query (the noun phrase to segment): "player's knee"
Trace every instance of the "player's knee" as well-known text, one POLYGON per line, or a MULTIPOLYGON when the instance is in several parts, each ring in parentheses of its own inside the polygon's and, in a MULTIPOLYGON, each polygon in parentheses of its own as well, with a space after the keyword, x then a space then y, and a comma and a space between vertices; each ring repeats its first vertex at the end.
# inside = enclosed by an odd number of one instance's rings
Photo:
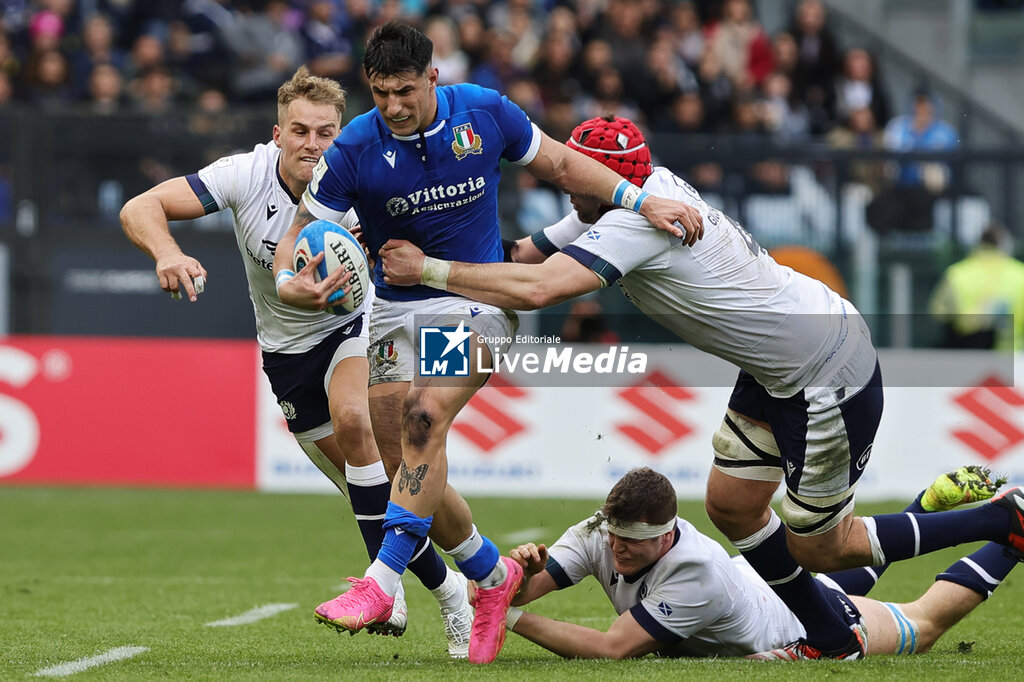
POLYGON ((332 427, 340 442, 361 442, 368 438, 372 439, 373 433, 369 419, 364 410, 360 410, 357 406, 350 406, 342 405, 332 417, 332 427))
POLYGON ((411 446, 418 449, 424 448, 431 439, 444 436, 444 426, 441 409, 436 403, 420 393, 410 392, 403 404, 402 419, 402 431, 411 446))
POLYGON ((705 498, 705 508, 709 518, 718 530, 731 539, 735 540, 744 537, 757 530, 767 522, 769 513, 765 505, 753 504, 737 495, 712 494, 710 492, 705 498))

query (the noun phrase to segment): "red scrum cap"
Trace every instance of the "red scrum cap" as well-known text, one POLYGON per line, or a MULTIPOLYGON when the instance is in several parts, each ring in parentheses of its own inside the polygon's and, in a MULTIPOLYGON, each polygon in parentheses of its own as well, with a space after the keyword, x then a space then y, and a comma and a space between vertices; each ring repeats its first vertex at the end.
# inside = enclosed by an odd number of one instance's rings
POLYGON ((652 172, 651 155, 642 132, 631 120, 610 115, 591 119, 582 123, 574 129, 566 145, 601 162, 638 187, 642 187, 644 182, 652 172))

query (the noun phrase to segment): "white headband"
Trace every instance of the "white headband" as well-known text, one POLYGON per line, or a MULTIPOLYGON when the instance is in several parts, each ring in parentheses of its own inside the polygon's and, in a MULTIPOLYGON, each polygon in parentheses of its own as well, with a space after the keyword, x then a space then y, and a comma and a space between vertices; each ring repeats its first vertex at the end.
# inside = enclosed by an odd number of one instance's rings
POLYGON ((676 526, 676 520, 674 517, 662 524, 654 525, 642 522, 619 523, 610 519, 607 520, 607 525, 608 531, 618 536, 636 540, 651 539, 656 538, 674 530, 676 526))

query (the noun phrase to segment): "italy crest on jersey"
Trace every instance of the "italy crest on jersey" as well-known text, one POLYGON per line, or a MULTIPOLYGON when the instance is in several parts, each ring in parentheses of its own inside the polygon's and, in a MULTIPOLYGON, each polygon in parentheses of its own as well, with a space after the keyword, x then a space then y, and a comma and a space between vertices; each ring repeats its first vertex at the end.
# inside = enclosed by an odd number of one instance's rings
POLYGON ((454 140, 452 144, 452 149, 456 156, 456 160, 460 161, 470 154, 482 154, 482 139, 474 133, 471 123, 466 123, 453 128, 454 140))

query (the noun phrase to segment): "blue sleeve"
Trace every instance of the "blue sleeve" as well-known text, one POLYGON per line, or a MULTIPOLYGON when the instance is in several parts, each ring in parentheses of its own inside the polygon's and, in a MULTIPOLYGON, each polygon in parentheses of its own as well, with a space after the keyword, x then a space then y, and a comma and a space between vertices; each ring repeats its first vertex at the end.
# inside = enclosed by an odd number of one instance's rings
POLYGON ((358 197, 356 182, 358 176, 356 172, 357 162, 351 145, 344 143, 340 135, 324 154, 320 162, 313 172, 313 177, 307 189, 306 198, 311 198, 315 204, 309 208, 314 209, 316 204, 331 210, 343 213, 352 207, 358 197))
MULTIPOLYGON (((535 128, 526 113, 517 105, 506 97, 495 91, 480 89, 491 96, 492 101, 488 107, 502 133, 504 140, 502 157, 511 162, 515 163, 519 162, 533 150, 534 144, 535 128)), ((539 146, 539 140, 535 143, 539 146)))

